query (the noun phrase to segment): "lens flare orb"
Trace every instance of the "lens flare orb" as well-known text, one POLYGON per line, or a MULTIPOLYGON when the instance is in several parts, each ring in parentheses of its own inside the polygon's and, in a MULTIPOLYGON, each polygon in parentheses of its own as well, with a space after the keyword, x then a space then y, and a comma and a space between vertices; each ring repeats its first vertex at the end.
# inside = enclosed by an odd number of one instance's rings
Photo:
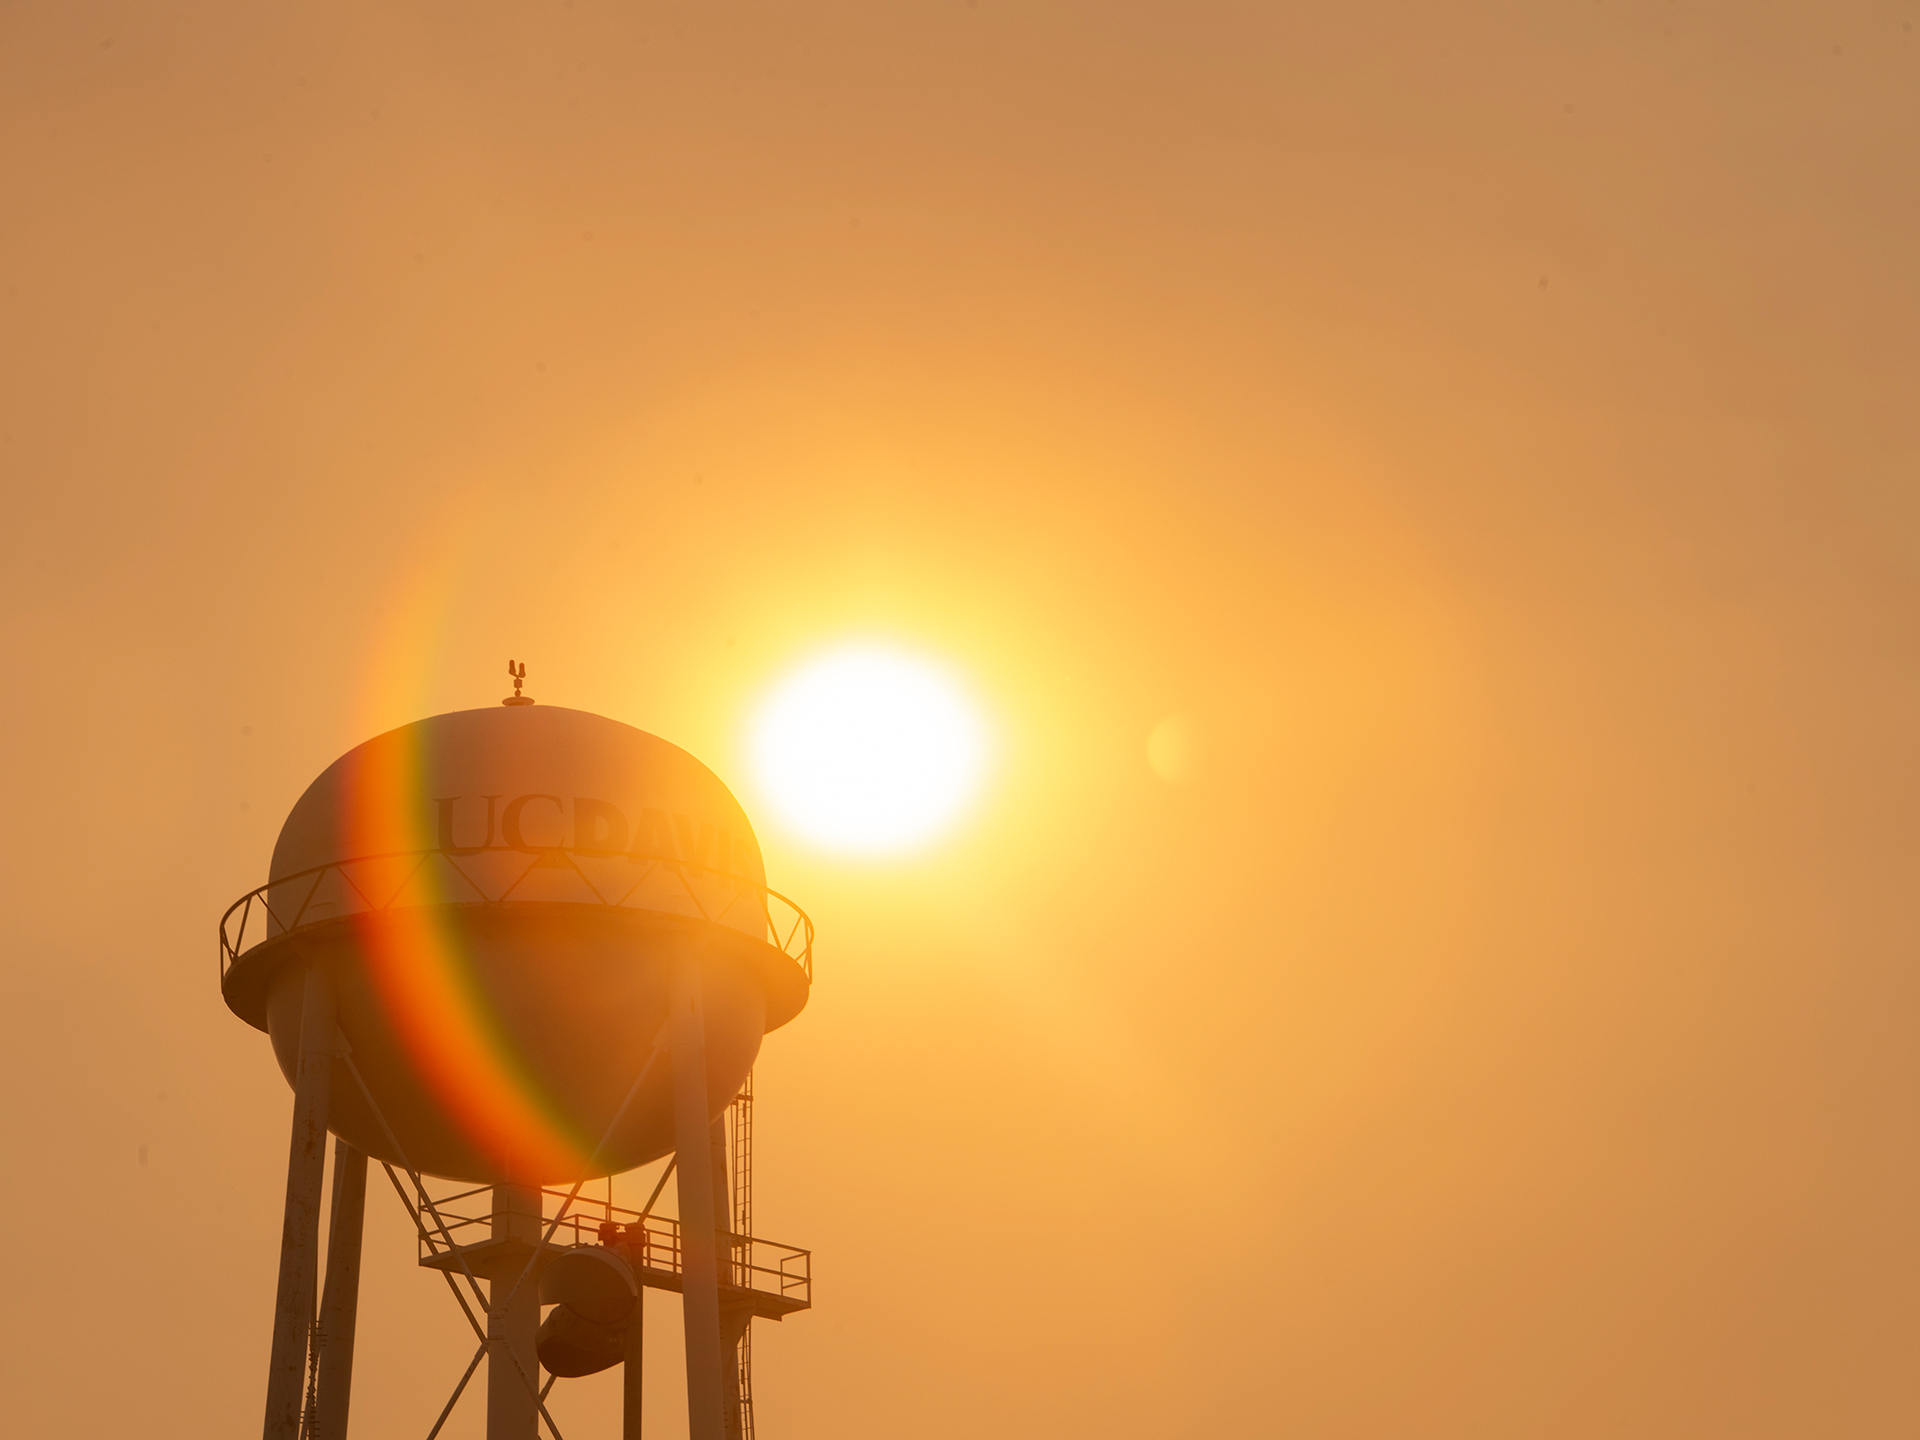
POLYGON ((987 735, 977 707, 948 669, 927 660, 883 645, 843 646, 809 661, 777 685, 757 713, 750 733, 750 754, 759 788, 783 825, 825 848, 852 854, 880 854, 913 849, 948 831, 977 797, 988 759, 987 735))

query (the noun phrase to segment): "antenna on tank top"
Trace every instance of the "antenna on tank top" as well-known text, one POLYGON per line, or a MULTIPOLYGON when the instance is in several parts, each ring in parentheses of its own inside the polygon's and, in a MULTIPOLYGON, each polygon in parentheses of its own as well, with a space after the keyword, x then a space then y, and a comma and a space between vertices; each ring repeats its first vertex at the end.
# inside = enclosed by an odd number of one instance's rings
POLYGON ((521 687, 526 675, 526 668, 523 662, 517 663, 510 659, 507 665, 507 672, 514 682, 514 696, 503 699, 502 704, 509 706, 523 706, 535 704, 534 698, 521 695, 521 687))

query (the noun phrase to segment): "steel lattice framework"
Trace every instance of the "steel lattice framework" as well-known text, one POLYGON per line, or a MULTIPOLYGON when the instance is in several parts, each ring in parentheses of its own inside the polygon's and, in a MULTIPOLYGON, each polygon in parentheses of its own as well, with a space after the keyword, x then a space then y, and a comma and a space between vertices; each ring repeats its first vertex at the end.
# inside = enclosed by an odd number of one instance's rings
MULTIPOLYGON (((559 872, 572 890, 564 903, 695 918, 743 931, 757 912, 761 940, 800 965, 811 985, 814 925, 798 904, 763 884, 719 868, 670 856, 622 854, 566 847, 488 847, 395 851, 350 858, 280 876, 240 897, 223 913, 219 927, 219 971, 223 985, 236 963, 263 944, 349 914, 380 915, 411 908, 512 906, 534 872, 559 872)), ((721 1298, 736 1314, 740 1334, 725 1362, 735 1378, 730 1436, 753 1440, 749 1319, 777 1319, 811 1308, 811 1252, 751 1235, 751 1075, 721 1121, 722 1185, 731 1180, 718 1241, 721 1298)), ((488 1300, 472 1262, 497 1243, 487 1238, 495 1218, 489 1185, 435 1196, 405 1155, 342 1037, 337 1057, 384 1132, 401 1165, 379 1162, 417 1228, 420 1265, 440 1272, 479 1344, 427 1436, 437 1438, 488 1352, 488 1300)), ((555 1212, 541 1215, 539 1238, 513 1257, 518 1274, 502 1308, 531 1280, 541 1260, 572 1245, 590 1244, 604 1222, 633 1227, 644 1238, 633 1270, 642 1287, 678 1292, 684 1287, 680 1220, 652 1212, 679 1159, 670 1159, 645 1207, 636 1211, 582 1196, 583 1180, 567 1190, 539 1190, 541 1212, 556 1198, 555 1212)), ((318 1378, 326 1339, 320 1315, 310 1313, 298 1429, 301 1440, 321 1440, 318 1378)), ((550 1436, 561 1436, 545 1403, 554 1379, 542 1386, 515 1361, 514 1366, 550 1436)), ((662 1053, 663 1033, 620 1110, 624 1110, 662 1053)))

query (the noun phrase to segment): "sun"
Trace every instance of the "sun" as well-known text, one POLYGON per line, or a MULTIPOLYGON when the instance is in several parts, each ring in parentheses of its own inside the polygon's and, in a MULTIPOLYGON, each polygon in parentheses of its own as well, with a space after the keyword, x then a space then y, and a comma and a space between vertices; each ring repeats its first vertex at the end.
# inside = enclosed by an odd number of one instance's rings
POLYGON ((768 802, 784 825, 824 847, 850 853, 878 854, 915 848, 948 830, 977 796, 988 755, 985 731, 978 710, 948 670, 926 659, 881 645, 849 645, 816 657, 781 680, 753 717, 749 744, 754 777, 768 802))

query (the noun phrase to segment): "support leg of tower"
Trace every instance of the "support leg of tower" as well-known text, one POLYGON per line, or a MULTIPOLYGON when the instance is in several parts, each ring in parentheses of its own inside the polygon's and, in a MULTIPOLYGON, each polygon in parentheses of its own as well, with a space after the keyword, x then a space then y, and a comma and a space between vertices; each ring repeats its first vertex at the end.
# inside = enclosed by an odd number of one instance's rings
MULTIPOLYGON (((521 1284, 509 1310, 506 1304, 520 1272, 514 1266, 509 1271, 489 1279, 488 1340, 487 1440, 535 1440, 538 1430, 538 1405, 535 1393, 540 1383, 536 1345, 540 1316, 537 1284, 521 1284)), ((522 1241, 531 1246, 540 1243, 542 1225, 542 1195, 536 1186, 496 1185, 493 1192, 492 1239, 522 1241)))
POLYGON ((310 1430, 313 1440, 347 1440, 365 1205, 368 1156, 343 1140, 336 1138, 326 1271, 320 1310, 320 1349, 316 1401, 317 1417, 310 1430))
POLYGON ((699 961, 690 957, 681 963, 672 1001, 675 1130, 682 1261, 686 1372, 690 1440, 724 1440, 721 1382, 722 1357, 716 1267, 716 1205, 709 1154, 710 1138, 699 961))
POLYGON ((334 1002, 329 978, 319 965, 309 964, 305 977, 282 1237, 263 1434, 264 1440, 298 1440, 316 1288, 319 1227, 326 1151, 330 1076, 335 1047, 334 1002))
POLYGON ((641 1440, 642 1428, 644 1316, 646 1291, 642 1286, 626 1328, 623 1373, 623 1401, 622 1440, 641 1440))

